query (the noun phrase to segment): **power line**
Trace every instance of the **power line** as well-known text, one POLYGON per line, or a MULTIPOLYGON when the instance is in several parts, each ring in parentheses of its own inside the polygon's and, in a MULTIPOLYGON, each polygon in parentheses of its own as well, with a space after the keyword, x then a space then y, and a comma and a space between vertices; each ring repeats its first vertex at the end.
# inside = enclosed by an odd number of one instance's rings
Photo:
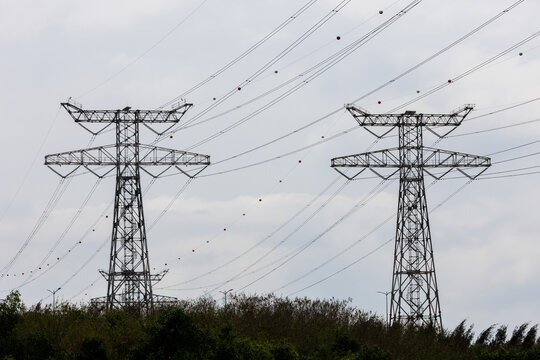
MULTIPOLYGON (((360 128, 357 125, 320 140, 297 149, 272 157, 245 165, 234 168, 201 175, 200 177, 209 177, 238 171, 260 165, 286 157, 287 157, 302 151, 336 139, 360 128)), ((494 131, 530 124, 540 121, 540 118, 528 121, 497 127, 461 134, 447 136, 444 138, 458 137, 494 131)), ((215 165, 231 160, 266 146, 269 144, 274 143, 285 137, 293 134, 294 133, 289 133, 264 144, 241 153, 216 162, 215 165)), ((504 109, 504 111, 516 108, 514 106, 504 109)), ((519 105, 521 106, 530 102, 526 102, 519 105)), ((520 145, 521 148, 526 145, 520 145)), ((315 121, 320 121, 320 118, 315 121)), ((442 141, 441 139, 436 142, 442 141)), ((503 110, 496 112, 498 113, 503 110)))
MULTIPOLYGON (((301 276, 296 278, 282 286, 276 289, 270 292, 275 292, 291 285, 305 278, 334 260, 350 250, 362 242, 371 235, 388 223, 390 220, 395 219, 397 213, 393 213, 393 214, 384 220, 374 227, 368 232, 345 248, 336 254, 307 272, 301 276)), ((437 183, 441 179, 436 179, 426 187, 427 190, 437 183)), ((390 181, 393 182, 400 178, 395 178, 390 181)), ((390 241, 395 239, 393 237, 390 241)))
POLYGON ((363 99, 388 86, 394 83, 400 79, 405 76, 439 56, 443 54, 449 50, 470 37, 490 24, 509 12, 516 7, 526 0, 519 0, 514 3, 480 25, 458 39, 432 55, 385 83, 379 86, 358 98, 351 103, 356 103, 363 99))
POLYGON ((519 177, 540 174, 540 171, 537 171, 533 172, 519 174, 515 174, 496 176, 486 176, 479 179, 482 180, 499 179, 506 178, 519 177))
MULTIPOLYGON (((60 236, 40 262, 38 266, 34 268, 34 271, 41 269, 41 268, 49 258, 57 247, 63 241, 67 234, 71 229, 82 213, 82 212, 97 189, 101 181, 99 177, 88 194, 83 201, 81 205, 75 214, 72 218, 68 223, 66 227, 63 231, 60 236)), ((31 271, 29 274, 29 278, 26 282, 32 278, 35 273, 31 271)))
POLYGON ((227 173, 234 172, 263 164, 283 158, 290 156, 302 151, 309 149, 337 138, 347 134, 360 128, 355 126, 319 141, 285 153, 263 160, 252 163, 238 167, 230 169, 212 173, 206 174, 201 175, 201 177, 207 177, 225 174, 227 173))
POLYGON ((191 183, 193 180, 193 178, 189 178, 186 182, 177 192, 164 209, 158 216, 148 227, 148 231, 150 231, 162 218, 166 213, 174 204, 181 195, 187 188, 191 183))
POLYGON ((146 55, 168 38, 171 35, 183 24, 197 12, 208 0, 204 0, 199 3, 199 5, 187 15, 170 30, 151 46, 141 54, 117 71, 104 80, 75 98, 80 99, 91 93, 104 85, 115 78, 122 73, 139 61, 146 55))
POLYGON ((532 153, 516 157, 508 159, 498 161, 493 163, 494 165, 508 162, 530 157, 540 155, 540 152, 535 152, 533 153, 532 153))
MULTIPOLYGON (((201 276, 195 277, 198 279, 203 276, 205 276, 237 260, 257 247, 283 228, 298 216, 314 202, 325 193, 336 182, 337 180, 331 182, 316 198, 311 201, 304 207, 300 210, 291 218, 283 224, 277 229, 269 235, 239 255, 235 257, 231 260, 206 273, 201 276)), ((272 192, 278 185, 282 183, 284 179, 288 178, 288 177, 294 169, 298 168, 297 166, 293 166, 287 173, 284 177, 280 177, 279 183, 276 182, 274 186, 268 191, 266 193, 272 192)), ((309 151, 302 156, 303 160, 308 156, 311 151, 309 151)), ((224 228, 224 230, 228 229, 232 227, 236 221, 224 228)), ((240 219, 244 218, 246 214, 245 210, 240 219)), ((191 279, 183 282, 182 283, 193 281, 195 279, 191 279)), ((180 284, 176 284, 170 286, 175 286, 180 284)), ((209 244, 210 240, 205 243, 209 244)), ((223 232, 219 232, 219 234, 223 234, 223 232)), ((247 212, 251 211, 249 208, 247 212)), ((259 198, 259 201, 263 198, 259 198)), ((215 240, 216 237, 211 241, 215 240)))
MULTIPOLYGON (((504 15, 523 2, 525 0, 519 0, 483 23, 466 34, 439 51, 385 83, 352 101, 353 104, 367 97, 393 83, 431 61, 465 40, 504 15)), ((337 109, 293 131, 275 139, 265 144, 256 147, 234 156, 215 163, 216 164, 250 153, 272 144, 310 127, 318 123, 343 110, 343 106, 337 109)), ((516 106, 522 106, 537 99, 533 99, 533 100, 519 104, 516 106)), ((500 110, 505 111, 514 108, 509 106, 509 108, 500 110)), ((303 77, 302 73, 299 77, 303 77)), ((287 84, 292 80, 288 80, 287 84)), ((474 117, 469 120, 475 119, 474 117)))
MULTIPOLYGON (((360 243, 388 223, 390 220, 395 219, 396 214, 392 214, 392 215, 379 224, 367 233, 350 245, 344 249, 315 267, 301 276, 296 278, 277 288, 270 292, 273 293, 291 285, 301 280, 310 275, 314 272, 318 270, 345 253, 352 249, 352 248, 360 243)), ((394 241, 394 238, 390 239, 394 241)))
MULTIPOLYGON (((391 25, 419 4, 423 0, 415 0, 391 18, 371 31, 360 39, 354 42, 317 65, 306 71, 305 74, 318 70, 316 72, 290 89, 276 97, 258 109, 229 125, 223 129, 188 147, 188 151, 208 142, 216 138, 221 136, 251 119, 278 103, 309 83, 313 80, 318 77, 373 38, 385 29, 391 25)), ((182 128, 171 131, 172 134, 182 128)), ((302 78, 304 74, 299 77, 302 78)), ((193 119, 186 124, 190 123, 193 119)))
POLYGON ((65 192, 71 180, 65 181, 65 179, 61 179, 59 182, 41 215, 29 234, 17 252, 7 264, 2 268, 0 278, 3 278, 7 272, 9 272, 12 267, 29 244, 37 234, 42 227, 44 225, 50 214, 54 209, 61 198, 65 192))
MULTIPOLYGON (((91 256, 72 274, 62 283, 60 287, 63 287, 77 276, 96 256, 107 244, 110 238, 106 238, 105 240, 91 256)), ((177 194, 174 199, 176 200, 180 194, 184 191, 191 182, 192 181, 188 181, 181 189, 177 194)), ((153 178, 149 184, 143 192, 143 195, 147 193, 152 185, 156 182, 156 178, 153 178)), ((16 288, 20 288, 28 283, 33 281, 42 276, 47 272, 50 271, 50 268, 43 273, 26 283, 24 283, 16 288)), ((161 219, 162 215, 153 222, 151 226, 155 226, 157 222, 161 219)), ((110 204, 104 212, 108 210, 112 204, 110 204)), ((90 232, 88 232, 82 237, 84 237, 90 232)), ((55 263, 51 268, 57 264, 55 263)), ((172 206, 171 202, 169 207, 172 206)), ((70 250, 67 252, 71 252, 71 248, 70 250)), ((102 215, 99 216, 102 217, 102 215)))
POLYGON ((481 69, 486 66, 492 62, 509 53, 532 40, 540 36, 540 31, 538 31, 520 41, 512 46, 490 58, 477 65, 462 73, 452 78, 431 90, 416 97, 399 106, 388 111, 390 112, 394 112, 399 110, 406 106, 414 103, 421 99, 426 97, 456 82, 481 69))
MULTIPOLYGON (((388 182, 383 186, 386 181, 383 180, 365 197, 358 202, 348 211, 341 217, 331 225, 313 239, 307 242, 291 253, 285 257, 285 259, 278 265, 249 283, 237 290, 242 290, 261 280, 278 269, 289 262, 312 245, 321 238, 340 224, 349 217, 355 212, 359 209, 363 207, 371 200, 381 192, 388 186, 393 182, 388 182)), ((347 184, 351 181, 348 179, 347 184)))
POLYGON ((518 149, 532 145, 540 142, 540 140, 536 140, 531 142, 530 142, 520 145, 511 147, 506 149, 491 153, 485 156, 490 156, 495 155, 506 152, 518 149))
MULTIPOLYGON (((115 202, 110 202, 104 209, 97 217, 96 219, 79 239, 66 251, 59 257, 59 261, 55 262, 49 267, 49 266, 42 272, 37 276, 24 282, 24 283, 13 289, 18 289, 38 279, 50 271, 70 254, 78 246, 86 239, 91 232, 94 232, 98 223, 111 209, 115 202)), ((143 197, 147 193, 155 182, 157 178, 152 178, 151 182, 147 186, 143 192, 143 197)))
MULTIPOLYGON (((279 69, 280 71, 284 69, 288 68, 294 64, 306 58, 310 57, 317 52, 335 42, 335 40, 332 40, 317 48, 311 51, 307 54, 295 60, 284 66, 279 69)), ((379 13, 370 17, 346 32, 342 33, 342 35, 346 35, 351 33, 357 29, 361 27, 375 18, 381 15, 380 11, 379 13)), ((385 11, 393 7, 398 3, 404 0, 396 0, 391 4, 383 9, 380 9, 385 11)))
POLYGON ((277 34, 306 11, 319 0, 310 0, 278 26, 244 52, 208 77, 176 97, 167 102, 158 108, 163 108, 172 104, 178 101, 194 91, 198 89, 214 79, 246 57, 266 42, 277 34))
POLYGON ((68 302, 70 302, 75 298, 77 297, 84 292, 94 285, 98 280, 102 278, 102 277, 100 274, 98 277, 87 286, 77 293, 68 299, 68 302))
POLYGON ((323 196, 327 191, 339 181, 340 177, 335 177, 328 185, 303 207, 290 217, 273 231, 262 239, 246 250, 245 251, 219 266, 216 267, 202 274, 188 280, 178 283, 173 284, 163 288, 168 288, 192 282, 199 279, 211 274, 234 262, 265 242, 291 223, 323 196))
MULTIPOLYGON (((194 116, 184 124, 184 126, 188 125, 195 121, 213 109, 221 104, 249 84, 272 66, 302 43, 310 36, 327 22, 349 3, 352 0, 343 0, 322 18, 286 48, 251 75, 245 80, 239 84, 222 96, 214 103, 194 116)), ((175 131, 178 131, 184 127, 181 127, 175 131)))
MULTIPOLYGON (((301 289, 287 295, 287 296, 291 296, 304 291, 321 283, 331 278, 348 269, 366 258, 381 249, 385 246, 394 241, 394 238, 391 238, 368 253, 342 268, 323 278, 301 289)), ((468 185, 475 181, 471 179, 451 194, 444 200, 431 210, 431 212, 435 211, 442 206, 451 199, 464 189, 468 185)))
POLYGON ((521 102, 518 103, 501 109, 484 114, 465 119, 464 122, 466 122, 482 118, 503 112, 529 104, 537 101, 540 100, 540 96, 536 98, 532 99, 521 102))
POLYGON ((536 119, 512 124, 498 127, 470 132, 466 133, 451 135, 447 136, 447 138, 451 138, 467 136, 478 134, 495 131, 514 127, 526 125, 538 122, 540 121, 540 118, 536 119))
MULTIPOLYGON (((36 276, 30 279, 28 279, 20 285, 12 289, 19 289, 37 280, 49 272, 66 259, 68 255, 72 254, 74 249, 82 244, 84 240, 88 237, 90 233, 94 231, 99 221, 109 212, 112 207, 114 203, 110 202, 104 209, 92 224, 78 240, 74 242, 72 246, 59 257, 58 261, 54 262, 50 267, 48 263, 46 268, 36 276)), ((38 271, 42 269, 39 267, 38 271)))
POLYGON ((58 109, 49 127, 45 133, 45 136, 41 142, 36 153, 23 177, 24 178, 20 181, 16 190, 13 194, 7 205, 2 212, 0 216, 0 224, 7 213, 11 208, 15 200, 18 196, 22 188, 26 182, 29 176, 31 171, 35 164, 44 146, 47 141, 59 115, 61 107, 58 107, 58 109))
MULTIPOLYGON (((195 290, 206 289, 212 287, 216 287, 207 293, 211 293, 231 282, 251 275, 259 272, 277 263, 283 262, 276 267, 272 269, 264 275, 239 290, 241 290, 260 280, 276 270, 305 250, 324 235, 344 220, 348 216, 364 206, 390 184, 389 182, 383 187, 384 181, 383 181, 373 189, 359 201, 341 218, 314 239, 307 243, 283 256, 281 256, 267 264, 247 273, 246 272, 254 266, 262 261, 266 257, 273 252, 307 223, 314 216, 327 205, 331 199, 341 191, 341 188, 338 190, 306 220, 300 225, 288 234, 283 240, 238 273, 236 275, 225 281, 211 285, 187 289, 171 289, 174 290, 195 290), (281 261, 285 258, 285 262, 281 261)), ((342 188, 349 183, 349 180, 342 185, 342 188)))
MULTIPOLYGON (((281 246, 299 231, 328 205, 349 183, 349 181, 345 181, 330 197, 329 196, 323 204, 316 209, 299 225, 291 231, 282 239, 275 245, 269 250, 255 260, 241 271, 231 278, 222 283, 221 285, 211 290, 210 292, 214 292, 216 290, 220 287, 225 285, 235 280, 240 276, 263 260, 281 246)), ((242 288, 238 290, 244 290, 242 288)))

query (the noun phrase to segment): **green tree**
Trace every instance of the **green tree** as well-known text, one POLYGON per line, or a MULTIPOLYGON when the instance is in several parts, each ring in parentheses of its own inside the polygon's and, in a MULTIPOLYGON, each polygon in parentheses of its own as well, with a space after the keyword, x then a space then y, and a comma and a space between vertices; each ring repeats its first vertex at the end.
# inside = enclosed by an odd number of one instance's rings
POLYGON ((22 318, 22 314, 25 309, 24 304, 21 299, 20 291, 16 290, 9 293, 4 301, 0 303, 0 356, 5 357, 12 354, 16 351, 16 344, 14 336, 14 330, 16 326, 22 318))
POLYGON ((132 359, 146 359, 150 360, 159 359, 202 359, 207 358, 212 341, 210 337, 196 326, 191 318, 182 309, 178 308, 173 310, 167 310, 161 313, 157 320, 146 329, 146 338, 141 345, 136 347, 132 353, 132 359))

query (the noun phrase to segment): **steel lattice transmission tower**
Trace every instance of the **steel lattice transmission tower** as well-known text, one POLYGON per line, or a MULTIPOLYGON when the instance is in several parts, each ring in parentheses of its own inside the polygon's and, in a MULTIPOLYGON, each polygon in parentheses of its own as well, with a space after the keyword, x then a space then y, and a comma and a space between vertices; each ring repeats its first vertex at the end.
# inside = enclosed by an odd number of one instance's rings
POLYGON ((473 180, 491 165, 491 158, 426 147, 423 144, 423 128, 441 138, 445 136, 455 129, 472 110, 474 106, 468 105, 450 114, 419 114, 414 111, 407 111, 401 114, 371 114, 364 110, 353 106, 347 106, 347 110, 352 114, 359 124, 371 133, 380 138, 386 135, 395 128, 398 128, 399 147, 335 158, 331 162, 331 166, 349 179, 353 179, 368 168, 383 179, 388 179, 399 172, 399 190, 390 311, 390 322, 408 325, 431 325, 442 329, 441 312, 428 214, 428 208, 424 184, 424 173, 439 180, 454 169, 473 180), (347 175, 338 168, 362 168, 352 176, 347 175), (377 135, 372 127, 387 127, 381 135, 377 135), (380 168, 393 168, 390 174, 382 175, 380 168), (480 168, 474 176, 467 173, 469 168, 480 168), (437 132, 437 128, 447 128, 443 135, 437 132), (433 172, 439 168, 443 168, 442 172, 433 172))
POLYGON ((148 145, 139 144, 139 132, 141 124, 160 136, 177 123, 193 104, 179 103, 170 110, 133 110, 129 107, 119 110, 83 110, 81 105, 71 101, 61 104, 76 122, 95 136, 113 124, 116 128, 116 144, 48 155, 45 158, 45 164, 62 177, 68 177, 81 167, 101 178, 116 170, 116 184, 112 233, 109 268, 108 272, 101 271, 108 283, 107 297, 94 300, 105 303, 107 309, 130 307, 146 312, 152 311, 155 303, 171 302, 177 299, 152 294, 152 285, 160 280, 167 273, 151 274, 150 270, 140 177, 142 170, 155 178, 160 176, 170 169, 176 169, 191 177, 195 176, 210 164, 209 156, 148 145), (64 167, 70 165, 66 174, 60 173, 59 168, 53 169, 53 165, 64 167), (91 123, 101 127, 96 131, 90 130, 90 126, 81 123, 91 123), (187 166, 196 166, 194 174, 188 173, 187 166), (152 173, 149 168, 161 166, 156 174, 152 173))

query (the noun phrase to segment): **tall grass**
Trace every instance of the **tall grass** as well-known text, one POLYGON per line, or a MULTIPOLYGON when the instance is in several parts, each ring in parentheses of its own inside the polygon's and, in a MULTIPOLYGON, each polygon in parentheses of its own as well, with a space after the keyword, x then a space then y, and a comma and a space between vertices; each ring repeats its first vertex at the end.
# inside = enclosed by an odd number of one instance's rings
POLYGON ((0 305, 0 359, 244 359, 324 359, 335 360, 372 359, 540 359, 540 346, 538 342, 536 325, 524 324, 515 328, 509 336, 507 326, 493 325, 475 335, 473 326, 463 321, 455 329, 439 331, 430 327, 406 327, 398 325, 387 327, 383 319, 374 314, 351 307, 349 301, 336 299, 280 298, 273 295, 257 296, 234 295, 225 308, 209 297, 181 301, 178 306, 157 309, 154 314, 143 316, 135 311, 113 311, 105 314, 100 307, 90 304, 76 305, 63 302, 55 312, 49 307, 34 306, 28 309, 22 302, 17 292, 9 295, 6 301, 0 305))

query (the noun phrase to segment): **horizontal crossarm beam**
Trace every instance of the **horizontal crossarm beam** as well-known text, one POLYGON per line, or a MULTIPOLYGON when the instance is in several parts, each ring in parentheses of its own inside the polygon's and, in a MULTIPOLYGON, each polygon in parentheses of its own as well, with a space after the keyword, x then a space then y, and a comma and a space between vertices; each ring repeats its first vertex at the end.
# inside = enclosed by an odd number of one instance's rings
POLYGON ((406 160, 408 159, 400 160, 400 148, 395 148, 333 158, 331 161, 331 167, 353 167, 376 168, 390 168, 411 167, 434 168, 458 168, 481 167, 489 167, 491 164, 491 159, 487 157, 467 154, 439 149, 425 147, 421 147, 418 151, 422 151, 422 163, 406 160))
MULTIPOLYGON (((190 152, 159 147, 147 145, 139 145, 139 161, 129 162, 141 166, 151 166, 166 165, 170 166, 193 165, 201 165, 206 166, 210 164, 210 156, 190 152)), ((103 146, 48 155, 45 158, 45 165, 65 165, 88 166, 106 166, 110 165, 114 166, 118 164, 116 157, 117 149, 116 145, 103 146)), ((120 151, 133 154, 135 145, 129 144, 127 145, 120 145, 120 151)))
POLYGON ((170 110, 133 110, 128 107, 121 110, 84 110, 80 107, 70 102, 60 103, 75 121, 75 122, 100 123, 132 122, 147 123, 178 123, 183 116, 193 105, 187 103, 181 104, 170 110))
POLYGON ((449 114, 427 114, 417 113, 414 111, 406 111, 400 114, 371 114, 362 108, 351 105, 347 105, 346 108, 361 126, 387 126, 391 127, 402 126, 429 126, 433 127, 446 126, 459 126, 466 116, 473 110, 474 106, 472 105, 466 105, 461 108, 456 110, 449 114))

